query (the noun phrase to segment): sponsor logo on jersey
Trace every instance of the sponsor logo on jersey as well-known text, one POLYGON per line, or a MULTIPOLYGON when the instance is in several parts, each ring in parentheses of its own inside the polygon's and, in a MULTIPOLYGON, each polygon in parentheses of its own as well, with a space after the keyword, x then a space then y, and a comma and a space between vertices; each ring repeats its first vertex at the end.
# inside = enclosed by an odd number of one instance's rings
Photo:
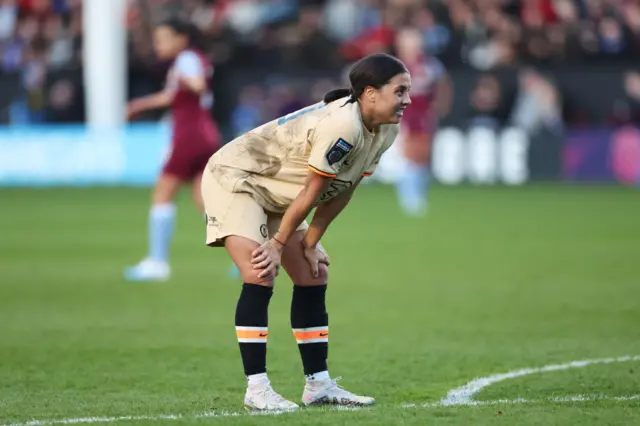
POLYGON ((342 160, 353 148, 353 146, 340 137, 335 144, 330 148, 326 155, 326 158, 329 164, 332 165, 342 160))

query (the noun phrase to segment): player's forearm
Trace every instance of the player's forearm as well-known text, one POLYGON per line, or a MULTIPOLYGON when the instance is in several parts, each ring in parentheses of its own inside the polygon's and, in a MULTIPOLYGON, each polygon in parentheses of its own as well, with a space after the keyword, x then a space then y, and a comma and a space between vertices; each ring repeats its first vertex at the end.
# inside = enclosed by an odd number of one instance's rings
POLYGON ((149 110, 150 110, 168 107, 172 103, 173 95, 167 91, 163 91, 150 95, 135 99, 130 102, 128 106, 131 113, 136 114, 149 110))
POLYGON ((196 94, 201 95, 206 91, 207 87, 205 79, 201 78, 184 78, 181 80, 184 87, 185 87, 190 91, 196 94))
POLYGON ((304 221, 311 211, 315 202, 317 195, 305 187, 298 195, 287 209, 281 221, 280 228, 274 237, 280 243, 285 245, 290 238, 295 232, 299 225, 304 221))
POLYGON ((332 222, 344 209, 350 201, 352 194, 352 190, 337 197, 325 204, 320 205, 316 210, 311 223, 304 237, 303 243, 305 247, 314 247, 317 245, 332 222))

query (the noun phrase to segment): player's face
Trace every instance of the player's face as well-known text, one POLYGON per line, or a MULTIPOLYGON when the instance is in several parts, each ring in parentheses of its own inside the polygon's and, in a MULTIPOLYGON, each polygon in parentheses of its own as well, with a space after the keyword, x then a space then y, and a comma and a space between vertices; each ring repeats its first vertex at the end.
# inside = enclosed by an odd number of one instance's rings
POLYGON ((153 36, 154 49, 157 57, 162 60, 170 60, 175 58, 185 47, 183 37, 176 33, 172 28, 165 26, 161 26, 155 29, 153 36))
POLYGON ((422 36, 419 31, 412 29, 402 29, 397 36, 396 45, 399 57, 403 58, 403 59, 412 61, 421 55, 423 48, 422 36))
POLYGON ((374 107, 376 117, 381 124, 398 124, 403 115, 404 110, 411 102, 409 94, 411 87, 411 79, 409 73, 403 73, 395 76, 384 86, 377 90, 374 107))

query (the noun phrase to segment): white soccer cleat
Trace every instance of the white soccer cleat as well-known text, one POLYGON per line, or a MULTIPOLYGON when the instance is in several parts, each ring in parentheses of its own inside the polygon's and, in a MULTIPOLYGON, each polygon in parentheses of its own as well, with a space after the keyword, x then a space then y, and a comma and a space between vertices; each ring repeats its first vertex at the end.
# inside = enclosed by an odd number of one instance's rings
POLYGON ((132 281, 165 281, 169 279, 170 275, 170 268, 168 263, 148 258, 136 265, 125 269, 124 275, 127 280, 132 281))
POLYGON ((244 405, 246 409, 258 411, 292 411, 297 409, 300 407, 293 402, 287 400, 274 390, 269 383, 261 385, 253 386, 248 386, 244 399, 244 405))
POLYGON ((408 216, 419 218, 421 217, 425 217, 428 211, 428 205, 426 200, 420 199, 411 199, 407 200, 400 200, 400 206, 404 213, 408 216))
POLYGON ((375 404, 375 399, 371 397, 361 396, 351 393, 340 386, 336 383, 342 378, 338 377, 339 378, 319 381, 307 381, 304 390, 302 398, 304 405, 322 405, 327 404, 345 406, 369 406, 375 404))

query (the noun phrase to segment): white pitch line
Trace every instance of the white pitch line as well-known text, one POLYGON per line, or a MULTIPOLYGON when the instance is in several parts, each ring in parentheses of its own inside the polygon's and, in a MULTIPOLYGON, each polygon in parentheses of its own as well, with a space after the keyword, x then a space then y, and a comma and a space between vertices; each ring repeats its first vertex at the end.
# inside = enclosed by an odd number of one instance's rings
MULTIPOLYGON (((506 399, 487 401, 476 401, 471 398, 489 385, 505 380, 543 372, 566 370, 573 368, 582 368, 594 364, 605 364, 640 360, 640 355, 576 361, 563 364, 549 365, 537 368, 527 368, 475 379, 460 387, 449 391, 446 397, 439 402, 420 404, 406 404, 395 408, 405 409, 412 408, 442 408, 456 406, 508 405, 524 403, 539 403, 550 402, 559 403, 597 401, 628 401, 640 399, 640 394, 636 395, 616 397, 600 396, 587 396, 583 395, 544 399, 530 400, 519 398, 510 400, 506 399)), ((108 423, 123 421, 132 421, 147 420, 151 421, 234 417, 245 415, 276 415, 293 413, 289 411, 246 413, 223 411, 218 412, 208 412, 192 415, 175 414, 108 417, 91 417, 64 419, 34 420, 21 423, 6 424, 1 426, 47 426, 75 424, 108 423)), ((328 410, 334 410, 351 412, 360 410, 360 407, 335 407, 328 410)))
MULTIPOLYGON (((137 416, 105 417, 92 417, 52 420, 35 420, 23 423, 15 423, 2 426, 47 426, 77 424, 106 423, 125 421, 137 421, 141 420, 154 421, 189 419, 220 418, 234 417, 246 415, 278 415, 294 413, 297 411, 286 411, 246 413, 222 411, 220 412, 209 412, 193 415, 182 415, 178 414, 137 416)), ((465 403, 445 405, 439 402, 420 404, 409 404, 393 407, 399 409, 419 409, 450 408, 454 406, 481 406, 527 404, 549 403, 547 402, 559 403, 605 401, 625 401, 640 400, 640 394, 616 397, 580 395, 576 396, 529 400, 520 398, 511 400, 505 399, 486 401, 469 401, 465 403)), ((356 412, 363 408, 357 407, 335 407, 326 411, 334 411, 356 412)))
POLYGON ((606 358, 577 361, 561 364, 549 365, 537 368, 526 368, 505 373, 492 375, 475 379, 460 387, 452 390, 448 392, 446 397, 439 402, 442 405, 467 405, 472 402, 472 397, 488 386, 502 381, 528 375, 546 372, 565 370, 575 368, 583 368, 590 365, 597 364, 605 364, 640 360, 640 355, 634 356, 626 356, 615 358, 606 358))
POLYGON ((505 399, 482 401, 471 400, 463 403, 449 404, 444 404, 441 402, 418 404, 406 404, 401 408, 443 408, 457 406, 476 406, 499 405, 531 404, 548 403, 592 402, 595 401, 625 401, 640 400, 640 394, 635 395, 614 397, 609 396, 599 395, 590 396, 586 395, 581 395, 565 397, 560 397, 544 399, 526 399, 522 398, 512 399, 505 399))
POLYGON ((154 421, 169 420, 192 419, 217 418, 235 417, 245 415, 277 415, 285 413, 285 411, 263 412, 250 413, 248 412, 243 413, 239 412, 222 411, 218 412, 207 412, 191 415, 176 414, 156 415, 123 416, 105 417, 91 417, 64 419, 38 420, 34 420, 22 423, 13 423, 2 426, 48 426, 64 424, 80 424, 103 423, 107 423, 123 421, 134 421, 147 420, 154 421))
MULTIPOLYGON (((222 411, 220 412, 207 412, 190 416, 178 414, 138 416, 104 417, 92 417, 52 420, 35 420, 23 423, 15 423, 2 426, 51 426, 63 424, 76 424, 109 423, 123 421, 137 421, 142 420, 155 421, 189 419, 220 418, 234 417, 246 415, 277 415, 294 413, 297 411, 286 411, 246 413, 222 411)), ((520 398, 510 400, 504 399, 488 401, 469 401, 465 403, 453 404, 444 404, 440 402, 420 404, 407 404, 393 408, 407 409, 446 408, 454 406, 482 406, 497 405, 532 404, 550 402, 559 403, 601 401, 623 401, 640 400, 640 394, 636 395, 616 397, 600 396, 591 396, 581 395, 569 397, 529 400, 520 398)), ((338 411, 355 412, 363 409, 359 407, 335 407, 327 411, 338 411)))
MULTIPOLYGON (((142 420, 155 421, 169 420, 192 419, 217 418, 223 418, 243 416, 247 415, 252 416, 271 416, 294 413, 294 411, 284 411, 252 412, 248 411, 242 412, 221 411, 219 412, 207 412, 191 415, 177 414, 155 415, 124 416, 104 417, 90 417, 63 419, 37 420, 28 421, 23 423, 14 423, 1 426, 48 426, 70 424, 79 424, 108 423, 124 421, 138 421, 142 420)), ((348 407, 338 406, 326 409, 329 411, 344 411, 348 412, 361 410, 361 407, 348 407)))
MULTIPOLYGON (((177 420, 191 417, 178 414, 168 414, 166 415, 150 415, 106 417, 91 417, 51 420, 34 420, 22 423, 15 423, 4 426, 45 426, 63 424, 81 424, 102 423, 106 423, 122 421, 132 421, 149 420, 153 421, 162 420, 177 420)), ((192 417, 194 418, 227 417, 235 415, 239 415, 239 413, 215 413, 202 413, 192 417)))

